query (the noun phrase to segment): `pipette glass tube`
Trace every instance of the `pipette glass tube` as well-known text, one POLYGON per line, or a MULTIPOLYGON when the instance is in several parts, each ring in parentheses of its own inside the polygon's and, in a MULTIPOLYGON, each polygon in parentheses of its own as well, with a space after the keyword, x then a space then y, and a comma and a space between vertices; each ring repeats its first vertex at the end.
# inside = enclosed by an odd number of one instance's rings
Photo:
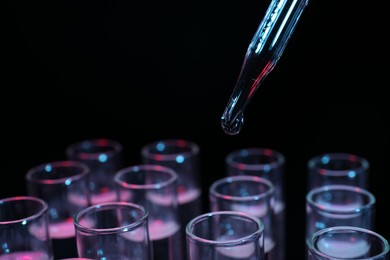
POLYGON ((239 76, 232 94, 221 118, 222 129, 229 135, 234 135, 239 133, 244 122, 244 111, 257 89, 266 77, 273 69, 283 52, 294 30, 295 26, 308 2, 308 0, 272 0, 268 9, 248 47, 242 67, 239 76))

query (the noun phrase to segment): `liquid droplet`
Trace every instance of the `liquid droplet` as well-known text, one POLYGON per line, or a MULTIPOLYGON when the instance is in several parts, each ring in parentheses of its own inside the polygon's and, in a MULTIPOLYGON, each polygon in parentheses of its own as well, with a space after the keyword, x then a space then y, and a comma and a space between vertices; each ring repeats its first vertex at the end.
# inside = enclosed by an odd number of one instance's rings
POLYGON ((225 133, 230 135, 234 135, 238 134, 241 130, 244 123, 244 118, 243 113, 239 113, 233 120, 228 119, 230 118, 222 117, 221 120, 221 124, 223 129, 225 133))

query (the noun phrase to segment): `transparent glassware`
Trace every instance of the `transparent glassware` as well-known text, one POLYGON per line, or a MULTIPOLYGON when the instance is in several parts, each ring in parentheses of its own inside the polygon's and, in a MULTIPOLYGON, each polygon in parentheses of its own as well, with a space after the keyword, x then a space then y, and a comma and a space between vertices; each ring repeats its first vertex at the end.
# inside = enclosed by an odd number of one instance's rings
POLYGON ((88 188, 90 173, 88 166, 84 162, 65 160, 63 161, 56 161, 40 164, 29 169, 25 176, 28 195, 38 197, 42 199, 48 204, 49 232, 52 242, 53 251, 55 259, 77 256, 77 251, 75 233, 75 229, 73 223, 73 216, 82 209, 89 206, 91 202, 88 188))
MULTIPOLYGON (((181 228, 182 237, 185 237, 185 226, 194 217, 202 213, 203 208, 201 196, 202 192, 200 184, 200 147, 194 142, 188 140, 178 139, 166 139, 148 143, 142 147, 141 152, 142 162, 145 164, 156 164, 168 167, 174 170, 178 176, 178 209, 180 221, 182 225, 181 228)), ((183 254, 186 254, 185 244, 183 244, 183 254)))
POLYGON ((114 188, 113 177, 116 171, 123 167, 123 145, 117 141, 105 138, 98 138, 96 139, 87 139, 73 143, 67 146, 65 151, 67 159, 70 160, 80 161, 88 165, 91 173, 90 178, 89 188, 91 195, 91 204, 97 204, 105 202, 115 201, 116 197, 114 188))
POLYGON ((245 56, 238 79, 226 106, 221 118, 221 124, 225 133, 232 135, 239 133, 244 122, 244 111, 258 88, 267 76, 273 69, 283 53, 288 42, 304 9, 308 5, 308 0, 272 0, 255 34, 250 43, 245 56))
POLYGON ((312 189, 306 196, 306 243, 312 234, 324 228, 336 226, 354 226, 375 230, 375 219, 376 197, 369 191, 356 186, 344 185, 327 185, 312 189))
POLYGON ((264 251, 265 259, 276 259, 280 260, 277 244, 276 235, 276 230, 275 213, 273 204, 275 203, 274 191, 274 187, 272 183, 266 179, 255 176, 245 176, 234 176, 222 178, 217 180, 212 183, 209 189, 210 211, 237 211, 249 214, 260 219, 264 226, 264 251))
POLYGON ((49 234, 48 204, 43 200, 33 196, 14 196, 16 197, 11 197, 0 199, 0 259, 6 260, 13 259, 49 260, 54 260, 51 241, 49 234))
POLYGON ((148 223, 149 213, 145 208, 138 204, 126 202, 106 202, 99 204, 95 204, 80 211, 75 215, 73 221, 75 226, 78 254, 79 257, 91 259, 109 259, 113 260, 132 259, 138 259, 153 260, 153 250, 150 243, 148 228, 148 223))
POLYGON ((307 185, 309 189, 325 185, 334 184, 352 185, 367 189, 369 188, 369 172, 370 164, 366 158, 350 153, 338 153, 335 152, 331 153, 326 153, 314 156, 307 161, 308 177, 308 183, 307 185))
POLYGON ((121 169, 115 174, 114 179, 118 201, 126 201, 142 205, 149 213, 149 217, 148 226, 150 239, 153 247, 154 259, 159 260, 179 260, 184 259, 182 249, 183 238, 180 231, 181 225, 179 217, 177 192, 178 178, 177 173, 172 169, 161 165, 141 164, 139 165, 134 165, 121 169))
POLYGON ((230 259, 253 260, 265 260, 264 253, 264 226, 260 219, 248 214, 236 211, 217 211, 203 214, 196 217, 187 224, 186 228, 187 250, 188 260, 226 260, 230 259))
POLYGON ((282 153, 273 149, 256 147, 248 147, 230 152, 225 158, 226 175, 229 176, 245 175, 256 176, 269 180, 273 185, 275 192, 275 200, 274 204, 275 218, 275 231, 278 256, 277 259, 281 260, 285 259, 286 243, 286 227, 285 192, 284 184, 285 166, 286 159, 282 153))
POLYGON ((364 228, 349 226, 338 226, 336 227, 329 227, 318 231, 312 235, 307 245, 307 254, 309 260, 341 260, 345 259, 366 260, 389 260, 389 252, 390 248, 387 239, 381 235, 371 230, 364 228))

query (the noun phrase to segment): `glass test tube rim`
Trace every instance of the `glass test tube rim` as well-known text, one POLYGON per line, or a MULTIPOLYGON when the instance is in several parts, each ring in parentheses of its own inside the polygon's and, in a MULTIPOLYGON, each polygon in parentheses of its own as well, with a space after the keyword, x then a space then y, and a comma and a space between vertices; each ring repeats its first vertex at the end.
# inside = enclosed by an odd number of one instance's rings
POLYGON ((263 171, 267 169, 271 170, 279 167, 283 165, 286 160, 284 155, 280 152, 276 150, 268 148, 248 147, 250 148, 244 148, 233 151, 228 153, 225 160, 226 164, 237 169, 244 170, 259 171, 263 171), (275 160, 271 162, 257 163, 248 163, 238 162, 234 159, 238 158, 242 158, 243 154, 252 156, 257 155, 267 157, 273 157, 275 160))
POLYGON ((141 150, 141 154, 146 158, 151 159, 158 161, 169 161, 176 160, 177 156, 183 156, 186 158, 188 158, 195 155, 196 157, 200 152, 200 148, 198 144, 192 141, 183 139, 164 139, 148 143, 143 146, 141 150), (165 146, 173 147, 183 149, 182 151, 164 153, 162 149, 161 152, 153 152, 151 148, 159 147, 160 145, 165 146))
POLYGON ((319 169, 321 175, 332 176, 343 176, 348 175, 352 170, 356 173, 361 174, 368 170, 370 165, 369 161, 365 158, 361 156, 355 154, 339 152, 334 152, 330 153, 325 153, 317 155, 309 159, 308 163, 308 169, 310 170, 319 169), (342 170, 344 169, 329 169, 321 166, 325 165, 325 163, 322 163, 324 157, 329 157, 328 161, 333 160, 341 160, 350 161, 351 157, 355 158, 355 161, 360 163, 359 167, 348 169, 342 170))
POLYGON ((80 159, 93 161, 98 160, 102 153, 110 158, 112 158, 119 154, 123 151, 123 147, 120 142, 113 139, 103 138, 95 138, 93 139, 89 139, 76 142, 71 144, 67 147, 65 151, 67 155, 72 157, 76 157, 80 159), (107 149, 103 151, 95 151, 91 150, 89 151, 83 147, 87 144, 93 148, 100 147, 106 147, 107 149))
POLYGON ((271 181, 261 177, 256 176, 244 175, 238 175, 234 176, 230 176, 219 179, 213 182, 209 188, 210 196, 215 196, 216 198, 231 199, 237 201, 243 202, 248 201, 257 201, 265 198, 270 197, 275 195, 275 191, 274 186, 271 181), (226 183, 231 183, 232 181, 236 181, 255 182, 263 184, 268 188, 266 192, 259 194, 255 194, 243 197, 239 196, 227 195, 216 191, 215 188, 219 185, 226 183))
POLYGON ((163 189, 172 185, 172 183, 178 183, 178 175, 174 169, 162 165, 152 164, 140 164, 138 165, 134 165, 127 167, 121 169, 116 172, 114 176, 114 181, 122 187, 136 190, 137 189, 145 190, 146 189, 154 190, 159 189, 163 189), (146 172, 151 171, 158 172, 162 172, 170 175, 170 178, 162 182, 155 183, 149 184, 138 184, 128 183, 120 179, 122 176, 129 173, 133 173, 135 174, 142 171, 146 172))
POLYGON ((0 204, 4 204, 17 201, 20 202, 24 201, 28 201, 36 203, 41 206, 43 207, 36 212, 26 217, 12 220, 8 220, 4 221, 0 219, 0 225, 9 224, 17 224, 24 223, 42 216, 47 213, 48 209, 48 205, 44 200, 34 196, 12 196, 14 197, 9 197, 1 199, 0 200, 0 204))
POLYGON ((236 211, 214 211, 206 213, 200 215, 191 220, 186 226, 186 230, 187 238, 195 242, 207 245, 211 245, 225 247, 229 247, 241 245, 254 240, 257 236, 261 236, 264 232, 265 227, 262 221, 258 218, 242 212, 236 211), (218 215, 230 215, 235 217, 239 217, 245 219, 250 220, 258 226, 258 228, 253 234, 236 239, 219 241, 206 239, 198 236, 194 235, 191 228, 198 222, 211 217, 217 216, 218 215))
POLYGON ((50 185, 55 184, 61 184, 66 182, 64 181, 74 181, 79 180, 90 174, 90 170, 88 166, 84 162, 72 160, 63 160, 61 161, 56 161, 44 163, 33 167, 29 169, 25 177, 29 181, 35 183, 46 184, 50 185), (35 178, 31 175, 40 171, 49 173, 53 169, 60 167, 64 169, 70 167, 79 168, 79 172, 70 175, 66 177, 58 178, 54 179, 46 178, 35 178))
POLYGON ((74 225, 81 231, 90 234, 114 234, 120 232, 128 232, 136 229, 143 225, 143 224, 148 222, 149 214, 148 210, 144 207, 138 204, 130 202, 118 201, 113 202, 106 202, 98 204, 93 205, 83 209, 76 214, 73 218, 74 225), (112 209, 117 206, 121 206, 123 208, 131 207, 139 210, 144 213, 140 218, 133 223, 117 227, 111 228, 93 228, 87 227, 81 224, 79 220, 82 216, 83 217, 88 214, 92 209, 95 213, 100 210, 112 209))
POLYGON ((363 233, 368 234, 377 238, 383 242, 383 253, 373 256, 368 257, 370 258, 359 258, 359 260, 382 259, 382 257, 389 253, 390 249, 390 246, 386 238, 380 234, 372 230, 361 227, 353 226, 334 226, 332 227, 328 227, 317 231, 313 233, 307 243, 306 243, 309 251, 317 255, 321 256, 324 260, 328 259, 337 260, 341 260, 346 258, 335 258, 324 253, 320 251, 315 247, 313 242, 321 235, 328 232, 333 231, 337 232, 345 230, 352 233, 363 233))
POLYGON ((368 210, 374 206, 376 202, 376 198, 374 194, 367 190, 357 186, 337 184, 331 185, 326 185, 314 188, 307 193, 306 198, 306 202, 314 209, 320 210, 320 211, 333 214, 354 214, 368 210), (349 210, 344 209, 342 210, 333 209, 328 207, 323 207, 323 205, 320 205, 313 200, 312 199, 313 195, 321 192, 325 192, 327 191, 341 191, 356 192, 367 197, 368 198, 368 202, 358 208, 349 210))

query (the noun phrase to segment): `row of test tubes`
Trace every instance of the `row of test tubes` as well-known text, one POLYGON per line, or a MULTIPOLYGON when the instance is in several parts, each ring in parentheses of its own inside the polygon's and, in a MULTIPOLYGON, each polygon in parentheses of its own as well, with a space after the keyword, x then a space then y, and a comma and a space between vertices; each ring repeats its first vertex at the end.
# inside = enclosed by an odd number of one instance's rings
MULTIPOLYGON (((200 148, 196 143, 187 140, 169 139, 149 143, 143 146, 140 152, 142 164, 124 166, 123 147, 118 141, 101 138, 81 141, 70 145, 65 149, 66 159, 32 167, 26 174, 26 184, 29 198, 41 198, 47 205, 48 227, 51 252, 43 254, 49 257, 39 259, 62 259, 80 257, 91 259, 148 259, 193 260, 208 259, 212 260, 227 259, 286 259, 286 242, 285 155, 275 150, 264 148, 246 148, 230 152, 225 158, 225 176, 214 181, 207 190, 209 201, 208 209, 202 203, 200 148), (117 239, 118 231, 122 239, 117 239), (98 230, 105 230, 99 235, 98 230)), ((329 153, 313 157, 307 162, 308 176, 307 183, 305 241, 308 259, 387 259, 389 246, 385 238, 375 232, 375 195, 368 190, 369 162, 364 158, 349 153, 329 153)), ((0 250, 0 260, 16 250, 10 247, 29 249, 19 246, 20 240, 11 243, 11 237, 0 235, 1 243, 10 245, 0 250)), ((1 212, 12 212, 5 201, 14 201, 9 198, 0 203, 1 212)), ((8 226, 5 220, 14 217, 0 214, 0 228, 8 226)))

